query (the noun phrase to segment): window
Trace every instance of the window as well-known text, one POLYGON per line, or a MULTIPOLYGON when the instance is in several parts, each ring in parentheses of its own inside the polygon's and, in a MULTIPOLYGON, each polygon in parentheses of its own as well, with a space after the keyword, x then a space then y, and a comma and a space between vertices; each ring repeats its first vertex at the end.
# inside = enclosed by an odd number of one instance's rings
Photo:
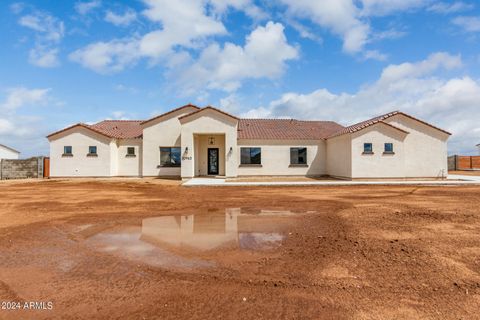
POLYGON ((260 165, 261 163, 261 148, 241 148, 241 164, 253 164, 260 165))
POLYGON ((64 146, 64 155, 72 155, 72 146, 64 146))
POLYGON ((88 151, 89 151, 88 154, 90 156, 96 156, 97 154, 97 147, 95 146, 89 146, 88 151))
POLYGON ((373 154, 373 144, 371 143, 364 143, 364 152, 362 153, 367 154, 373 154))
POLYGON ((163 167, 180 167, 181 165, 181 148, 177 147, 161 147, 160 150, 160 166, 163 167))
POLYGON ((127 156, 132 157, 136 156, 135 155, 135 147, 127 147, 127 156))
POLYGON ((384 153, 390 154, 394 153, 393 144, 394 143, 385 143, 385 146, 384 153))
POLYGON ((290 148, 290 164, 293 165, 306 165, 307 163, 307 148, 303 148, 290 148))

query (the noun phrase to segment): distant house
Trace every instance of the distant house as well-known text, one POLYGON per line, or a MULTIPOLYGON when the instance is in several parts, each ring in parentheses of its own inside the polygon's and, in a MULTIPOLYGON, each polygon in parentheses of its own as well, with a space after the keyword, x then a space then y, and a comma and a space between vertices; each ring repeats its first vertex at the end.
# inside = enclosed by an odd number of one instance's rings
POLYGON ((49 135, 51 166, 51 177, 89 176, 174 176, 188 179, 199 176, 320 176, 325 175, 347 179, 378 178, 438 178, 447 175, 447 143, 450 133, 404 113, 396 111, 347 127, 331 121, 305 121, 290 119, 242 119, 212 107, 199 108, 193 105, 186 105, 145 121, 103 121, 93 125, 79 123, 49 135))
POLYGON ((2 144, 0 144, 0 160, 3 159, 18 159, 20 154, 20 152, 10 147, 8 147, 2 144))

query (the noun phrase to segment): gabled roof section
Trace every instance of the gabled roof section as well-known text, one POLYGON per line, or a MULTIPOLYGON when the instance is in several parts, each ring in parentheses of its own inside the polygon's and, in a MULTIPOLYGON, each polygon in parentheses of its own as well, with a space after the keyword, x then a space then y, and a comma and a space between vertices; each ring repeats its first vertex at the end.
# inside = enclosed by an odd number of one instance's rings
POLYGON ((20 152, 12 148, 2 144, 0 144, 0 147, 2 147, 18 154, 20 154, 20 152))
POLYGON ((190 108, 201 109, 195 105, 191 104, 188 104, 183 106, 172 110, 154 117, 145 121, 141 122, 141 125, 143 125, 161 118, 183 109, 190 108))
POLYGON ((402 132, 407 133, 408 132, 390 124, 383 121, 387 119, 397 115, 402 115, 416 121, 449 135, 451 135, 450 133, 421 120, 409 115, 399 111, 394 111, 389 113, 379 116, 373 118, 350 126, 346 127, 339 131, 332 134, 327 138, 331 138, 346 134, 353 133, 364 129, 378 123, 382 123, 402 132))
POLYGON ((110 138, 123 139, 132 139, 141 138, 143 133, 142 128, 139 124, 143 121, 137 120, 105 120, 98 123, 91 125, 80 123, 76 124, 55 132, 47 136, 47 138, 51 138, 53 136, 67 131, 77 127, 81 127, 92 131, 96 133, 110 138))
POLYGON ((330 121, 306 121, 291 119, 240 119, 238 129, 238 139, 256 139, 275 140, 279 139, 292 140, 317 140, 324 139, 333 133, 343 129, 343 126, 337 123, 330 121))
POLYGON ((183 116, 178 119, 184 119, 194 115, 208 110, 212 110, 216 112, 224 115, 233 119, 238 120, 239 120, 239 118, 223 111, 214 107, 210 106, 208 106, 183 116))

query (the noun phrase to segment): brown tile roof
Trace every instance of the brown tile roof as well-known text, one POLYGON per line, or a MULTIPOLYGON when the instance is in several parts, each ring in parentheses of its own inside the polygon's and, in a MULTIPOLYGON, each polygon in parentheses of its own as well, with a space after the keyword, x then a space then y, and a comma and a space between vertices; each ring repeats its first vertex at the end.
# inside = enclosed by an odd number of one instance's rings
POLYGON ((338 131, 343 128, 342 126, 337 123, 330 121, 306 121, 291 119, 240 119, 238 129, 238 139, 263 139, 267 140, 284 139, 289 140, 309 140, 324 139, 333 133, 338 131))
POLYGON ((440 131, 449 135, 451 135, 450 133, 414 117, 399 111, 394 111, 380 116, 378 116, 370 119, 350 126, 344 128, 332 134, 328 138, 336 137, 344 134, 353 133, 364 129, 368 127, 378 123, 382 123, 402 132, 408 133, 408 132, 397 127, 384 122, 384 120, 397 115, 402 115, 409 118, 440 131))
POLYGON ((239 118, 223 111, 214 107, 210 106, 208 106, 183 116, 178 119, 183 119, 191 116, 198 113, 202 112, 206 110, 212 110, 218 112, 234 119, 239 120, 239 118))
POLYGON ((185 108, 192 108, 201 109, 195 105, 191 104, 188 104, 183 106, 172 110, 154 117, 145 121, 144 120, 141 124, 143 125, 150 122, 158 119, 173 113, 177 111, 181 110, 185 108))
POLYGON ((46 137, 49 138, 60 133, 67 131, 76 127, 82 127, 86 129, 90 130, 107 137, 119 139, 130 139, 141 138, 143 133, 140 120, 105 120, 98 123, 91 125, 80 123, 76 124, 55 132, 46 137))
POLYGON ((143 129, 141 125, 142 120, 105 120, 90 126, 89 127, 100 132, 109 137, 119 139, 130 139, 141 138, 143 133, 143 129))

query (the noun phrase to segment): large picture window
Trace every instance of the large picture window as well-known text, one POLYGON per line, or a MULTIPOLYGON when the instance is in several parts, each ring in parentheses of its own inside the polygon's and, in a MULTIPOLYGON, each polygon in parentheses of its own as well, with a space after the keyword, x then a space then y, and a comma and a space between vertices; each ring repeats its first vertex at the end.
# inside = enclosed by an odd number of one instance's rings
POLYGON ((165 167, 180 167, 181 165, 181 148, 179 147, 160 147, 160 166, 165 167))
POLYGON ((261 148, 241 148, 241 164, 255 164, 260 165, 261 163, 261 148))
POLYGON ((301 148, 290 148, 290 164, 293 165, 306 165, 307 163, 307 148, 303 147, 301 148))

